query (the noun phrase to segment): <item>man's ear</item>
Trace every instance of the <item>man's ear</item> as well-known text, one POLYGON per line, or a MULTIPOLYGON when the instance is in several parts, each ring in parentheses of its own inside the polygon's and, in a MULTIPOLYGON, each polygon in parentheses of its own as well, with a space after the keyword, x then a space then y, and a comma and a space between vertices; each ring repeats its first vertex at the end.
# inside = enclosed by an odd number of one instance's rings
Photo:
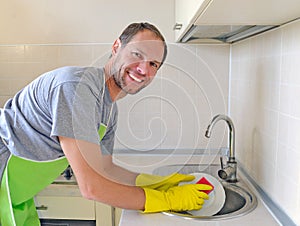
POLYGON ((121 47, 121 43, 120 39, 119 39, 115 40, 115 41, 112 47, 112 55, 115 55, 121 47))

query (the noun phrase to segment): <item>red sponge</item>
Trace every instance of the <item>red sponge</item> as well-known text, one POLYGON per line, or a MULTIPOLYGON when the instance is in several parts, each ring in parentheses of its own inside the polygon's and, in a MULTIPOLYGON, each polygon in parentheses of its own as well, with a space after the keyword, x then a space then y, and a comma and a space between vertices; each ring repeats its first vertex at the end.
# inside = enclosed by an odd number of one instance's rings
POLYGON ((210 190, 205 190, 202 192, 206 192, 204 193, 209 194, 212 190, 213 192, 214 186, 204 177, 203 177, 195 184, 206 184, 212 186, 212 189, 210 190))

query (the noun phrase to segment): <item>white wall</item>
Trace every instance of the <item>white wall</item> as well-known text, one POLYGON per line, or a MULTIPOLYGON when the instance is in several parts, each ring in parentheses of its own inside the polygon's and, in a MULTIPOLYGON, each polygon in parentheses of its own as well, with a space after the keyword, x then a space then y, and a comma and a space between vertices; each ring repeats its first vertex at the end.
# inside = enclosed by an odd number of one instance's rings
POLYGON ((169 55, 163 67, 152 84, 140 93, 136 95, 127 97, 119 101, 119 107, 124 111, 120 111, 118 132, 116 148, 120 149, 127 148, 135 150, 139 150, 172 149, 172 150, 208 148, 218 148, 226 145, 227 140, 224 133, 224 124, 220 123, 214 130, 212 138, 208 139, 204 136, 206 128, 213 116, 220 113, 227 114, 228 98, 229 45, 186 45, 169 43, 169 55))
POLYGON ((168 41, 173 41, 174 37, 172 28, 174 23, 174 5, 173 0, 166 0, 162 1, 158 0, 136 0, 120 1, 98 0, 21 0, 12 0, 8 1, 1 1, 0 14, 0 44, 27 44, 66 43, 112 43, 119 35, 122 29, 130 23, 136 21, 149 21, 158 26, 162 31, 168 41))
POLYGON ((294 220, 296 224, 300 226, 300 110, 299 102, 300 96, 300 21, 298 20, 283 27, 233 45, 232 50, 232 68, 230 102, 231 114, 236 126, 236 151, 239 159, 258 183, 283 210, 294 220))
POLYGON ((38 0, 13 0, 5 1, 0 7, 0 107, 20 89, 42 73, 64 65, 101 66, 105 63, 110 53, 110 48, 112 43, 127 24, 134 21, 149 21, 158 26, 168 41, 169 47, 169 54, 165 64, 161 69, 153 84, 138 95, 129 97, 119 102, 120 116, 115 147, 119 149, 150 150, 159 148, 168 149, 189 149, 210 147, 215 148, 226 145, 222 126, 214 132, 213 137, 209 140, 204 137, 204 131, 214 114, 227 112, 228 87, 229 45, 178 45, 173 43, 174 5, 173 0, 155 0, 109 1, 101 0, 94 1, 66 0, 62 1, 38 0))
MULTIPOLYGON (((215 130, 212 138, 208 139, 204 137, 205 130, 211 119, 216 113, 227 113, 228 85, 229 45, 194 45, 187 49, 180 45, 169 43, 169 56, 152 84, 137 95, 126 97, 118 102, 120 113, 117 137, 115 146, 117 149, 150 150, 161 148, 166 149, 173 149, 217 148, 226 144, 226 140, 222 129, 215 130)), ((106 61, 110 52, 110 44, 81 44, 75 45, 0 45, 0 107, 18 91, 35 78, 44 72, 62 66, 68 65, 91 66, 102 66, 106 61)))

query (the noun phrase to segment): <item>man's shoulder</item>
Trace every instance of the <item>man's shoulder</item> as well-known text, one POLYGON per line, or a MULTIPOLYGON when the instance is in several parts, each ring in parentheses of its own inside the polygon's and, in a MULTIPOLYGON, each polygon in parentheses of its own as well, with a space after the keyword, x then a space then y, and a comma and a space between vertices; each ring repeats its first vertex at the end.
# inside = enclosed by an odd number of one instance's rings
POLYGON ((46 80, 50 81, 56 85, 57 85, 70 82, 75 83, 92 83, 90 84, 101 83, 102 80, 103 82, 104 74, 103 69, 101 68, 91 67, 69 66, 64 66, 66 67, 61 67, 48 72, 43 75, 43 79, 46 80))

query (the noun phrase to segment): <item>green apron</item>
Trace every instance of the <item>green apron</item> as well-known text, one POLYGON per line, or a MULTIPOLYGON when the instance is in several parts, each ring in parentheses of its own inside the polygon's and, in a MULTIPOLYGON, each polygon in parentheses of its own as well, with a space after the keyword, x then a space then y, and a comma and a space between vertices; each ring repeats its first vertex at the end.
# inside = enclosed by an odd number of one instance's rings
POLYGON ((7 163, 2 179, 0 193, 0 213, 2 226, 31 226, 40 225, 33 198, 36 194, 54 181, 68 166, 68 160, 64 157, 50 161, 34 161, 11 155, 7 163))
MULTIPOLYGON (((69 164, 65 156, 54 160, 46 161, 36 161, 19 157, 17 156, 11 155, 8 160, 3 175, 0 190, 0 226, 37 226, 41 224, 39 220, 34 201, 34 196, 50 184, 67 168, 69 164)), ((106 132, 107 125, 101 124, 98 133, 101 141, 106 132)))

